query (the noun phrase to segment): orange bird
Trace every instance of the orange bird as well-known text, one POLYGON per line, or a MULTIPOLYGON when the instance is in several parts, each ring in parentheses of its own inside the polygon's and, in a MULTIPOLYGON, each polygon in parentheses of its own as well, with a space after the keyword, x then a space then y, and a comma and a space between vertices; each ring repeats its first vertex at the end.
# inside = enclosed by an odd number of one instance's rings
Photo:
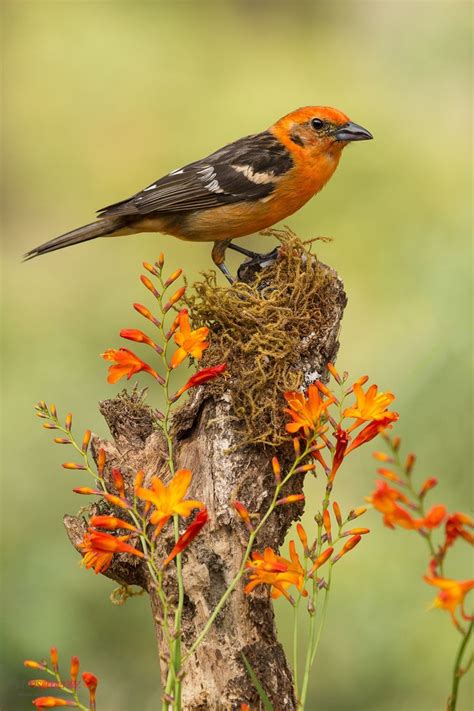
POLYGON ((271 226, 295 212, 324 187, 337 167, 344 147, 350 142, 373 139, 368 130, 354 123, 342 112, 333 107, 303 107, 286 115, 265 131, 245 137, 227 145, 206 157, 171 172, 131 197, 99 210, 96 221, 66 233, 31 250, 25 255, 26 259, 102 236, 108 237, 146 232, 158 232, 175 236, 186 241, 213 241, 212 259, 231 282, 232 278, 224 262, 226 248, 230 247, 248 256, 256 256, 251 252, 230 243, 233 239, 251 234, 271 226))

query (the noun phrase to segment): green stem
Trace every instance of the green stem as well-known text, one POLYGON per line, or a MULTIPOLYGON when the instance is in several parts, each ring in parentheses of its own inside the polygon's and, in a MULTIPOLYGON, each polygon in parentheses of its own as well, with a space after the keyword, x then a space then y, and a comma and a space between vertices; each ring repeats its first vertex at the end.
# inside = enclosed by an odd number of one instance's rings
MULTIPOLYGON (((328 579, 320 621, 317 633, 316 632, 317 603, 319 588, 316 579, 316 572, 313 577, 312 602, 313 608, 310 623, 310 627, 308 643, 306 654, 304 674, 301 695, 298 705, 303 710, 305 705, 308 691, 310 672, 314 661, 321 636, 327 608, 329 588, 331 579, 332 568, 332 564, 330 561, 328 579)), ((320 518, 318 525, 317 543, 315 557, 316 559, 321 553, 323 543, 322 536, 322 514, 328 509, 333 486, 328 483, 322 503, 320 518)), ((330 450, 331 458, 333 462, 335 449, 330 450)))
POLYGON ((301 593, 299 593, 294 606, 293 629, 293 670, 294 688, 295 696, 298 700, 298 617, 299 603, 301 599, 301 593))
MULTIPOLYGON (((184 585, 182 567, 182 554, 177 554, 176 559, 176 568, 178 591, 178 602, 175 612, 173 639, 170 650, 170 662, 165 693, 172 694, 173 698, 172 708, 176 711, 181 709, 181 688, 182 684, 180 672, 182 663, 181 656, 181 627, 184 604, 184 585)), ((159 299, 160 312, 162 316, 160 326, 164 347, 161 355, 165 373, 165 381, 163 385, 163 390, 166 404, 165 417, 161 427, 167 443, 168 454, 167 459, 168 467, 172 477, 175 473, 173 453, 173 441, 169 429, 169 422, 171 407, 169 389, 171 369, 168 363, 167 352, 169 342, 166 338, 164 327, 164 316, 162 299, 166 288, 160 275, 161 291, 159 299)), ((173 518, 175 544, 179 538, 179 516, 175 514, 173 518)))
POLYGON ((474 621, 471 622, 467 630, 462 639, 455 661, 453 672, 451 693, 447 703, 447 711, 455 711, 457 705, 459 684, 464 672, 461 669, 461 665, 464 653, 467 647, 474 625, 474 621))
POLYGON ((311 665, 311 651, 313 647, 315 639, 316 617, 316 610, 314 610, 310 619, 310 626, 307 651, 306 655, 304 673, 301 694, 298 704, 298 708, 304 709, 307 695, 311 665))
POLYGON ((311 656, 311 667, 314 662, 321 637, 327 611, 330 588, 331 584, 331 580, 333 564, 331 562, 329 565, 329 571, 327 583, 327 587, 324 598, 322 611, 318 630, 311 656))

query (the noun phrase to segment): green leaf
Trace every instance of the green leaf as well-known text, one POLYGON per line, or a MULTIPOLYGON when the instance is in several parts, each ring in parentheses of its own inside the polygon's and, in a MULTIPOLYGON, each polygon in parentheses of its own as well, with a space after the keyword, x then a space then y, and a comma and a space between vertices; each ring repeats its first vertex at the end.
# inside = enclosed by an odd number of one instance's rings
POLYGON ((255 672, 250 663, 244 654, 242 652, 242 657, 247 671, 258 694, 265 710, 266 711, 274 711, 274 708, 260 682, 255 672))

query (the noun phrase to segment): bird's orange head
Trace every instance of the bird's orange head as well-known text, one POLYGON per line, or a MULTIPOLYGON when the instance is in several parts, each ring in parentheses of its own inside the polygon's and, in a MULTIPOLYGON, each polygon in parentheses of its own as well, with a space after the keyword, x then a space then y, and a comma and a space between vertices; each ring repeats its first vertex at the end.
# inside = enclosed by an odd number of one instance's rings
POLYGON ((341 151, 350 141, 369 140, 373 138, 372 134, 366 129, 350 120, 344 113, 331 107, 312 106, 298 109, 288 114, 275 123, 269 130, 294 154, 299 150, 307 154, 317 155, 326 154, 339 157, 341 151))

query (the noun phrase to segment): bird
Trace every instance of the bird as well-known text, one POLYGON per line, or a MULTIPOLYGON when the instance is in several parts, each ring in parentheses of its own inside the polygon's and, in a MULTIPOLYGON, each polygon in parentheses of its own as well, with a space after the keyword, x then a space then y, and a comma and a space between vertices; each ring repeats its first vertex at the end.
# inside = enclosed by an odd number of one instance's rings
POLYGON ((307 106, 288 113, 266 130, 239 139, 198 160, 170 172, 130 197, 100 209, 95 221, 61 235, 27 252, 23 258, 27 260, 66 247, 100 237, 109 237, 147 232, 154 232, 171 235, 190 242, 213 242, 212 260, 230 282, 234 281, 225 263, 226 248, 231 248, 249 257, 256 257, 255 253, 232 243, 232 240, 264 230, 294 213, 323 188, 336 170, 343 150, 350 143, 374 138, 367 129, 353 122, 340 110, 325 106, 307 106))

